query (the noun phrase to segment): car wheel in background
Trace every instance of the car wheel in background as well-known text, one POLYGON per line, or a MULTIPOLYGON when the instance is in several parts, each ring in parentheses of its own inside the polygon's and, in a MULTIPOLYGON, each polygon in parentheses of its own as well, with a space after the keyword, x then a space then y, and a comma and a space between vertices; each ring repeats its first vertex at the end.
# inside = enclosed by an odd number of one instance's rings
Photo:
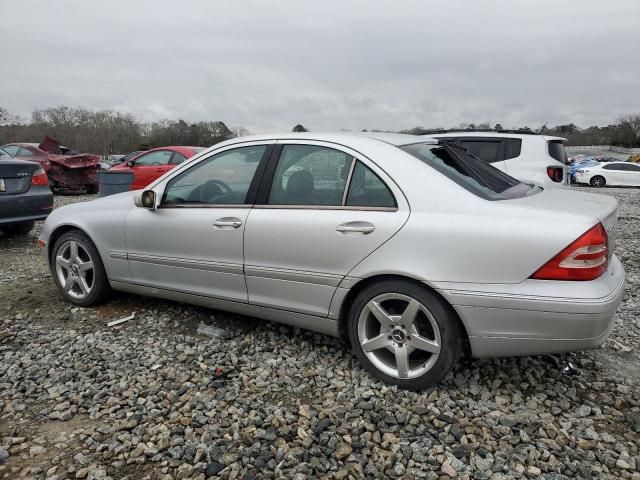
POLYGON ((34 222, 24 222, 26 223, 12 224, 0 227, 0 229, 6 237, 19 236, 28 234, 32 229, 34 225, 34 222))
POLYGON ((433 386, 443 379, 458 359, 462 351, 462 333, 454 315, 441 299, 425 288, 407 281, 385 280, 368 286, 357 296, 350 309, 348 321, 348 334, 354 352, 366 370, 376 378, 408 390, 418 390, 433 386))
POLYGON ((52 250, 51 259, 52 272, 57 286, 63 296, 70 302, 83 307, 94 305, 100 303, 105 300, 110 292, 110 288, 103 264, 98 251, 88 236, 76 230, 64 234, 56 241, 52 250))
POLYGON ((597 188, 603 187, 606 185, 606 181, 604 177, 598 175, 593 177, 592 177, 590 181, 590 185, 597 188))

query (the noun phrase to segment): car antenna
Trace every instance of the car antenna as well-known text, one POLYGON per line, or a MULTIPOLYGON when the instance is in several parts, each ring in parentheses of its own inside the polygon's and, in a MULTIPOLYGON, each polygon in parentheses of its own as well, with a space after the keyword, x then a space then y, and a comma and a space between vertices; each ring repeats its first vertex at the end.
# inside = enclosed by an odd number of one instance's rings
POLYGON ((542 125, 538 131, 537 134, 542 134, 546 129, 546 125, 547 127, 548 122, 544 122, 546 123, 542 125))

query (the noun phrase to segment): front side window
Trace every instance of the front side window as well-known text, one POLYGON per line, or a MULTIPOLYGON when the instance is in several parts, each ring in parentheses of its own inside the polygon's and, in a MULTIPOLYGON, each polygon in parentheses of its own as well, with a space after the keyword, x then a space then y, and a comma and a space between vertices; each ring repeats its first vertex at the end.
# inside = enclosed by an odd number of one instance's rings
POLYGON ((353 157, 343 152, 330 148, 311 145, 284 145, 276 169, 271 188, 268 203, 272 205, 304 205, 337 206, 342 205, 344 191, 353 157))
POLYGON ((392 193, 382 180, 370 169, 358 161, 354 169, 351 177, 345 205, 350 206, 366 207, 389 208, 396 208, 397 206, 392 193))
POLYGON ((266 145, 242 147, 221 152, 206 159, 189 168, 168 182, 162 201, 162 206, 193 205, 242 205, 246 203, 249 190, 256 172, 266 150, 266 145))
POLYGON ((501 200, 522 197, 539 191, 538 187, 534 187, 520 182, 490 165, 469 154, 464 150, 445 143, 437 145, 424 143, 418 143, 398 147, 430 166, 470 192, 488 200, 501 200))
POLYGON ((135 161, 135 166, 151 166, 166 165, 170 162, 173 152, 168 150, 157 151, 151 152, 140 157, 135 161))

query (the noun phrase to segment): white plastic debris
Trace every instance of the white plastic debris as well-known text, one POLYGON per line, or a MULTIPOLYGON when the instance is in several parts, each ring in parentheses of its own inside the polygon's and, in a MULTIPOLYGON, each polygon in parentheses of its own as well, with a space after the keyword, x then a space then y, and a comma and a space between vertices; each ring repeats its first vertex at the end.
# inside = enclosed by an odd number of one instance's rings
POLYGON ((214 338, 221 338, 225 335, 226 331, 225 329, 211 325, 208 325, 202 322, 201 322, 197 330, 197 334, 208 336, 214 338))
POLYGON ((135 313, 134 311, 131 315, 115 320, 108 322, 107 325, 109 327, 115 326, 125 322, 131 320, 135 317, 135 313))
POLYGON ((160 364, 156 364, 152 366, 151 369, 152 370, 156 370, 160 368, 161 366, 160 364))

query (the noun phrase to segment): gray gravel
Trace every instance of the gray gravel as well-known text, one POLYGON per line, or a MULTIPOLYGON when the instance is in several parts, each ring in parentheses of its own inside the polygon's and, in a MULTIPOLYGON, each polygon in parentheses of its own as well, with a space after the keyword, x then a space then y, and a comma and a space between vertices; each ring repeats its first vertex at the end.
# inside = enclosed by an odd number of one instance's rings
MULTIPOLYGON (((621 203, 617 251, 627 270, 626 297, 618 312, 613 336, 599 349, 558 357, 553 356, 474 361, 463 363, 435 390, 419 393, 401 391, 372 380, 355 362, 350 353, 332 338, 250 318, 162 301, 117 293, 108 304, 92 310, 72 307, 61 300, 35 246, 37 228, 28 238, 0 240, 0 478, 170 479, 218 477, 228 479, 275 478, 455 478, 494 479, 640 478, 640 288, 640 189, 607 189, 598 193, 617 196, 621 203), (563 375, 558 368, 568 359, 580 367, 578 376, 563 375), (136 318, 111 329, 105 323, 136 311, 136 318)), ((56 197, 56 204, 87 200, 91 197, 56 197)))

